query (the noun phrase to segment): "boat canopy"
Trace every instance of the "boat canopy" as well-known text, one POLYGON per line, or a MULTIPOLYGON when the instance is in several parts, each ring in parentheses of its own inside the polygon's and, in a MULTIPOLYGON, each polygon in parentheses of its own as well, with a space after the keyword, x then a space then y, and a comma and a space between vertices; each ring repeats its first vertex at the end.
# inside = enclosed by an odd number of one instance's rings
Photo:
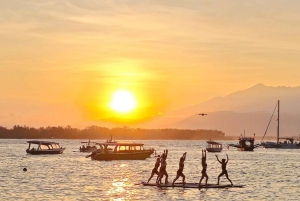
POLYGON ((44 141, 33 140, 31 141, 27 141, 27 143, 34 144, 47 145, 58 144, 60 144, 56 142, 44 141))
POLYGON ((97 145, 101 145, 108 146, 106 145, 121 146, 142 146, 145 144, 139 143, 129 143, 123 142, 125 143, 120 142, 122 143, 118 142, 106 142, 102 143, 96 143, 97 145))
POLYGON ((217 145, 221 145, 222 144, 214 141, 205 141, 209 144, 217 145))

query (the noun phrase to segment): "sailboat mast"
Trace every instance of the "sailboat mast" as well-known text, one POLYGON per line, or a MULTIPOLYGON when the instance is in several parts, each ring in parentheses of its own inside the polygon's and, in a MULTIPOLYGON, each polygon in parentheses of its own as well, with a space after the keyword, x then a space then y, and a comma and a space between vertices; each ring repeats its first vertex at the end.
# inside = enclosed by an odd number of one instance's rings
POLYGON ((280 102, 278 99, 278 119, 277 132, 277 144, 279 144, 279 122, 280 124, 279 120, 280 122, 279 113, 280 106, 280 102))

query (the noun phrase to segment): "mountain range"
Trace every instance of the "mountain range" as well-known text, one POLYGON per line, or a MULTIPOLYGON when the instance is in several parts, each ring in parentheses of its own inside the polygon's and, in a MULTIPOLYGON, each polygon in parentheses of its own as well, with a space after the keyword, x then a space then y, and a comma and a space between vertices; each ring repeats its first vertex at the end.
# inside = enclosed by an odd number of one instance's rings
POLYGON ((276 136, 277 128, 277 121, 278 117, 277 108, 271 121, 270 120, 274 110, 278 100, 280 100, 280 137, 293 136, 299 136, 300 130, 300 87, 288 87, 280 86, 278 87, 266 86, 262 84, 258 84, 250 88, 233 93, 223 97, 217 97, 201 103, 174 111, 168 113, 152 122, 152 126, 161 127, 165 127, 183 129, 214 129, 223 131, 228 136, 237 136, 246 131, 246 135, 252 136, 254 134, 261 136, 265 134, 269 121, 270 121, 270 125, 265 136, 276 136), (208 114, 203 116, 198 113, 203 113, 208 114))

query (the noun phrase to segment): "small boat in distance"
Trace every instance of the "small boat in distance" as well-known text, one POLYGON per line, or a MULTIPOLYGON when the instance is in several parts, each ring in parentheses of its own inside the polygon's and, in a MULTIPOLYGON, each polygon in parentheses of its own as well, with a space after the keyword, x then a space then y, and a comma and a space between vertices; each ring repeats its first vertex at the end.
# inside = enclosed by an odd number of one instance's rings
POLYGON ((81 142, 82 146, 81 145, 79 149, 80 151, 81 152, 92 152, 97 150, 96 143, 98 142, 91 142, 89 138, 89 141, 87 141, 81 142))
POLYGON ((106 160, 104 161, 113 160, 145 160, 145 159, 150 157, 150 155, 154 153, 154 149, 146 149, 144 148, 144 144, 140 143, 119 142, 112 142, 108 141, 108 142, 101 143, 97 143, 100 147, 97 151, 91 152, 93 153, 89 155, 86 157, 91 157, 92 160, 106 160))
POLYGON ((241 136, 239 138, 239 143, 237 144, 228 144, 228 146, 234 147, 241 151, 253 151, 255 147, 256 148, 260 146, 260 144, 254 144, 255 138, 254 140, 255 136, 255 133, 253 137, 245 137, 245 130, 244 133, 244 137, 241 133, 241 136))
POLYGON ((278 100, 268 125, 262 140, 261 145, 266 148, 270 148, 287 149, 300 149, 300 140, 297 144, 297 142, 295 142, 295 139, 290 137, 282 138, 279 137, 279 122, 280 124, 279 117, 280 117, 279 115, 280 101, 278 100), (276 107, 277 109, 278 116, 277 123, 277 140, 276 142, 272 142, 268 141, 267 142, 263 142, 263 140, 266 134, 271 121, 274 114, 276 107))
POLYGON ((45 141, 31 140, 33 141, 28 141, 26 142, 30 144, 29 145, 27 149, 26 148, 26 153, 34 155, 49 154, 62 154, 63 152, 66 148, 60 147, 59 143, 55 142, 45 141))
POLYGON ((209 152, 221 152, 222 150, 222 143, 220 143, 213 141, 210 140, 205 142, 207 142, 207 145, 206 150, 209 152))

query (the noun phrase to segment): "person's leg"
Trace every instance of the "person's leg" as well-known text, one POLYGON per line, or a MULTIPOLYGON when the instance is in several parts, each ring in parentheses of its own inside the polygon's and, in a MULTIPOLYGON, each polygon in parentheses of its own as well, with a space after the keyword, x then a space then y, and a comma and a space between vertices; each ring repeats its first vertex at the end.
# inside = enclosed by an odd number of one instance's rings
POLYGON ((205 185, 207 185, 208 178, 209 178, 207 174, 205 174, 206 180, 205 185))
POLYGON ((148 184, 149 182, 152 178, 154 175, 154 173, 152 172, 150 177, 147 182, 148 184))
POLYGON ((165 176, 166 176, 165 180, 165 184, 169 183, 168 182, 168 176, 167 172, 165 172, 165 176))
POLYGON ((173 181, 172 184, 173 186, 175 182, 179 177, 178 173, 177 175, 173 181))
POLYGON ((203 173, 199 182, 199 186, 200 186, 202 181, 204 177, 204 175, 203 173))
POLYGON ((218 180, 217 186, 218 184, 219 186, 219 183, 220 177, 224 175, 223 171, 220 175, 219 173, 218 180))
POLYGON ((182 173, 183 181, 183 185, 185 182, 185 175, 182 173))
POLYGON ((227 171, 225 174, 227 179, 230 181, 231 185, 233 185, 232 181, 229 179, 227 171))

